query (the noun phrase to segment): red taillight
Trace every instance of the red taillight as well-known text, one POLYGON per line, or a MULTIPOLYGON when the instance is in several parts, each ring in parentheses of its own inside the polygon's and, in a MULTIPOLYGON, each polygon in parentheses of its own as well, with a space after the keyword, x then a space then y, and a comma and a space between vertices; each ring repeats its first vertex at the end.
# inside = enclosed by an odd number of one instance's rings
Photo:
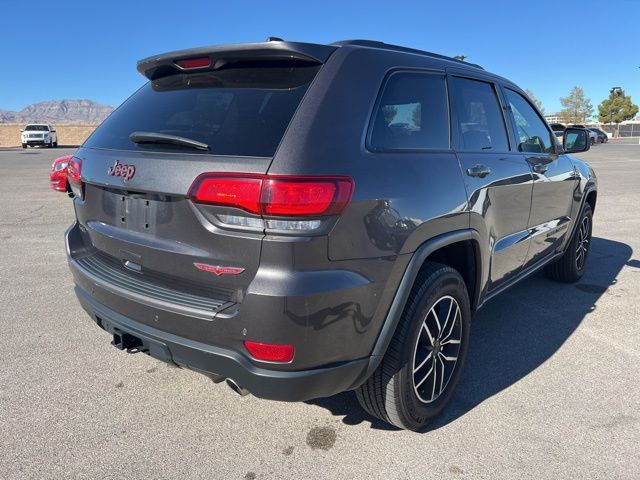
POLYGON ((67 169, 68 179, 71 183, 75 183, 81 185, 82 181, 81 180, 82 160, 76 157, 72 157, 69 162, 67 169))
POLYGON ((350 200, 352 188, 352 180, 347 178, 283 178, 267 179, 263 188, 262 197, 263 213, 267 215, 280 216, 306 216, 338 214, 342 212, 350 200))
POLYGON ((282 344, 270 344, 254 342, 245 340, 244 345, 252 356, 258 360, 274 362, 285 363, 292 361, 295 351, 294 345, 282 344))
POLYGON ((76 157, 72 157, 69 162, 67 169, 67 179, 73 193, 81 198, 83 198, 82 165, 82 160, 76 157))
POLYGON ((353 180, 347 177, 306 177, 284 176, 236 176, 232 174, 204 174, 195 181, 190 191, 190 195, 195 202, 240 208, 257 215, 270 216, 322 216, 339 214, 346 208, 353 191, 353 180))
POLYGON ((211 175, 206 174, 200 177, 196 180, 191 188, 191 196, 195 202, 240 208, 252 213, 260 214, 260 194, 262 186, 262 178, 238 177, 211 175))
POLYGON ((183 69, 188 69, 209 67, 211 63, 210 57, 196 57, 198 58, 193 58, 177 60, 174 62, 183 69))

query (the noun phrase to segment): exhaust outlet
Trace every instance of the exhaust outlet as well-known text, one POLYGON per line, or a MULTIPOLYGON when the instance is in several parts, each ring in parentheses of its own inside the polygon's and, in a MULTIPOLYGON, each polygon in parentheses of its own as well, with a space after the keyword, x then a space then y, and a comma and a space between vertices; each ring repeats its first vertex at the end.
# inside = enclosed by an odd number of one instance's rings
POLYGON ((233 379, 227 378, 226 381, 227 385, 236 393, 241 396, 245 396, 249 394, 249 391, 239 386, 233 379))

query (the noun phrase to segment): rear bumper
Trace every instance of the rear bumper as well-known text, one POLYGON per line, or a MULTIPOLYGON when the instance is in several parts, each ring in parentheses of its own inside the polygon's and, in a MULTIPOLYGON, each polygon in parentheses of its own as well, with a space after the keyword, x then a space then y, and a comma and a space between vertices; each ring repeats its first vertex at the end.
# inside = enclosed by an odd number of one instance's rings
POLYGON ((82 306, 99 326, 112 335, 128 334, 141 341, 143 351, 153 357, 160 360, 207 374, 213 374, 232 379, 255 396, 268 399, 286 401, 300 401, 329 396, 355 387, 361 382, 369 364, 369 357, 308 370, 294 371, 279 371, 255 366, 243 356, 232 350, 206 344, 172 334, 133 320, 112 310, 96 301, 91 294, 76 285, 75 292, 82 306))

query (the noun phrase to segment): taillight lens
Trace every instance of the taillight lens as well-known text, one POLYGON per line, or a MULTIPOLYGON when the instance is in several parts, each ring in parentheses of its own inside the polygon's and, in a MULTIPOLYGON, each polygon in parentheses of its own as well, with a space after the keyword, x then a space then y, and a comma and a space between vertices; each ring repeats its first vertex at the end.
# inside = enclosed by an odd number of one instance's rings
POLYGON ((72 157, 69 162, 67 169, 67 179, 73 193, 81 198, 84 196, 84 191, 82 179, 82 160, 76 157, 72 157))
POLYGON ((244 345, 251 355, 256 359, 264 361, 283 363, 287 363, 292 361, 295 353, 295 349, 293 345, 285 344, 271 344, 255 342, 245 340, 244 345))
POLYGON ((257 215, 283 217, 314 216, 339 215, 347 206, 353 192, 353 180, 348 177, 306 177, 284 176, 237 176, 233 174, 204 174, 195 181, 190 191, 190 195, 194 202, 239 208, 257 215))
POLYGON ((264 215, 271 216, 315 216, 332 215, 341 213, 347 205, 351 197, 352 185, 351 179, 343 178, 266 178, 263 187, 261 199, 264 215))
POLYGON ((242 209, 255 214, 260 214, 260 194, 262 186, 262 178, 240 177, 232 177, 206 174, 198 178, 192 186, 190 195, 195 202, 224 206, 228 206, 242 209))

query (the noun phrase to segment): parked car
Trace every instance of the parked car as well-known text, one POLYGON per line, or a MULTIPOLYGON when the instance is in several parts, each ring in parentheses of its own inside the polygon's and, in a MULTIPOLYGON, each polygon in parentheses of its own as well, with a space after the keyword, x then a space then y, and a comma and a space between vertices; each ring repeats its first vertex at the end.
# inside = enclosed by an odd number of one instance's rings
POLYGON ((561 145, 563 141, 564 131, 565 131, 567 127, 561 124, 557 123, 553 123, 549 125, 552 130, 553 134, 555 135, 558 140, 558 141, 561 145))
POLYGON ((601 143, 605 143, 608 142, 608 134, 605 132, 599 129, 595 128, 590 128, 589 130, 597 135, 597 142, 601 143))
POLYGON ((217 382, 225 381, 236 392, 276 400, 301 401, 353 390, 366 412, 399 427, 417 431, 441 412, 452 396, 466 358, 472 316, 486 301, 543 267, 552 279, 572 283, 584 275, 598 189, 593 169, 570 154, 590 149, 586 130, 566 128, 562 150, 542 117, 518 86, 475 65, 433 53, 368 41, 346 41, 328 45, 270 41, 263 43, 208 47, 156 55, 138 62, 138 69, 149 81, 100 125, 69 162, 68 179, 74 195, 76 221, 66 234, 67 253, 79 301, 97 325, 110 334, 115 347, 204 373, 217 382))
POLYGON ((598 134, 587 127, 586 126, 577 124, 578 125, 570 125, 571 128, 578 128, 585 129, 588 133, 591 145, 595 145, 598 141, 598 134))
POLYGON ((22 148, 26 148, 29 146, 34 146, 38 145, 53 148, 57 147, 58 143, 56 130, 50 124, 27 124, 24 129, 21 129, 21 140, 22 148))
POLYGON ((63 192, 68 192, 67 171, 68 164, 73 155, 66 155, 56 159, 52 165, 52 169, 50 175, 50 186, 53 190, 63 192))

